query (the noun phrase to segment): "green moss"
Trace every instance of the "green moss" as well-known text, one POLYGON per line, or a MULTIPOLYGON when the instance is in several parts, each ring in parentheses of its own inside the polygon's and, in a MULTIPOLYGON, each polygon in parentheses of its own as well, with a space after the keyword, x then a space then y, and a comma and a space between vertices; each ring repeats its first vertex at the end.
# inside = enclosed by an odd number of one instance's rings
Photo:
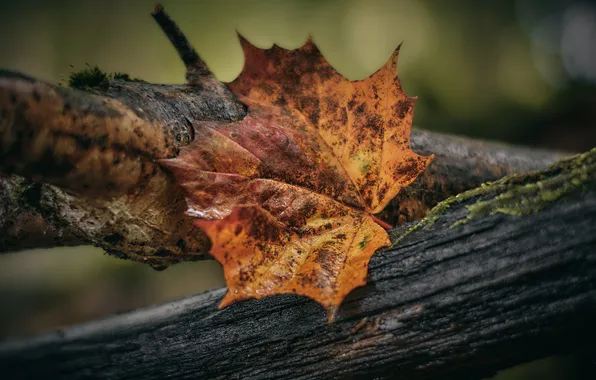
POLYGON ((130 81, 134 80, 130 77, 130 75, 129 74, 120 72, 116 72, 112 74, 112 77, 117 80, 130 81))
POLYGON ((466 223, 478 217, 495 214, 502 214, 516 216, 528 215, 539 211, 552 202, 562 198, 571 193, 582 188, 589 179, 596 177, 596 147, 590 151, 555 163, 545 170, 508 176, 494 182, 484 184, 479 187, 451 197, 436 205, 425 218, 395 239, 394 245, 409 234, 419 229, 428 229, 448 210, 455 204, 475 198, 481 198, 475 203, 465 206, 469 212, 466 217, 457 221, 449 227, 453 228, 466 223))
POLYGON ((68 84, 70 87, 82 90, 92 88, 103 86, 108 83, 109 77, 106 73, 100 70, 98 66, 89 66, 84 69, 77 72, 74 72, 69 75, 68 84))
POLYGON ((115 80, 147 83, 143 80, 138 78, 131 78, 129 74, 120 72, 117 72, 109 74, 102 71, 97 65, 93 66, 87 65, 88 66, 84 69, 70 74, 67 82, 68 86, 74 88, 82 90, 87 90, 95 88, 109 88, 111 80, 115 80))
POLYGON ((149 83, 144 80, 143 79, 130 77, 130 75, 126 73, 118 72, 114 72, 116 73, 111 74, 111 78, 115 80, 120 80, 125 81, 132 82, 149 83))

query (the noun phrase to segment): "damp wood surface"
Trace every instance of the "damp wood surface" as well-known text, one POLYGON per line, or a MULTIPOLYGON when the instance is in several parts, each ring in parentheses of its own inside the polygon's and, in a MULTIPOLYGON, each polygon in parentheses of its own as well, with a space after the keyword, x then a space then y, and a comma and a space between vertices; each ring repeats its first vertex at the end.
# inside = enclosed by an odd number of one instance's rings
MULTIPOLYGON (((368 285, 353 292, 343 304, 335 322, 328 325, 323 309, 314 302, 295 296, 277 296, 263 300, 241 302, 217 311, 217 304, 226 291, 220 289, 166 304, 138 310, 33 338, 3 342, 0 346, 0 367, 5 377, 14 379, 59 378, 124 378, 278 379, 286 378, 307 379, 421 379, 482 378, 504 368, 547 356, 589 351, 595 349, 596 286, 596 150, 520 179, 524 186, 569 175, 579 168, 585 173, 580 183, 558 198, 549 200, 538 209, 521 216, 490 212, 467 220, 473 206, 511 193, 509 187, 488 188, 453 202, 427 227, 412 230, 414 223, 405 224, 390 234, 399 244, 372 256, 368 285)), ((528 195, 513 191, 520 201, 528 195)))

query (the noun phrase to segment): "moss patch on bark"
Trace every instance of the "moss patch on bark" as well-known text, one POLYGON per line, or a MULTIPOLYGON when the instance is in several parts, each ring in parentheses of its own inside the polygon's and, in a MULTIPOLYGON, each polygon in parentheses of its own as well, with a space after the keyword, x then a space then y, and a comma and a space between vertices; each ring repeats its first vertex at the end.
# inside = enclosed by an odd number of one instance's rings
POLYGON ((452 224, 451 228, 464 224, 476 218, 494 214, 501 214, 519 216, 531 214, 539 211, 553 202, 565 197, 569 194, 579 190, 592 180, 596 179, 596 148, 586 152, 560 161, 552 165, 545 170, 507 176, 497 181, 483 184, 479 187, 448 198, 435 206, 426 217, 398 236, 394 236, 394 245, 409 234, 419 229, 428 229, 448 210, 455 205, 478 197, 476 202, 465 206, 468 211, 468 215, 452 224))

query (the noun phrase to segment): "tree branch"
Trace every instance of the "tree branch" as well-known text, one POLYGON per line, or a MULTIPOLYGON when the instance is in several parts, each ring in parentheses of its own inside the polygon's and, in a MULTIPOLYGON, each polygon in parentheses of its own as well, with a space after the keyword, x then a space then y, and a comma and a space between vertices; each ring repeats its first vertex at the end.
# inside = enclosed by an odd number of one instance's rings
MULTIPOLYGON (((126 195, 109 199, 95 199, 78 195, 50 185, 33 183, 14 176, 1 179, 4 186, 0 187, 0 204, 5 210, 0 216, 0 230, 5 238, 0 241, 0 253, 25 249, 90 243, 101 247, 113 254, 147 262, 157 268, 167 266, 168 262, 159 256, 173 251, 183 260, 202 258, 196 253, 204 253, 205 238, 200 231, 192 227, 192 219, 184 217, 185 204, 181 195, 169 177, 160 171, 158 176, 154 176, 141 194, 132 198, 126 195), (13 220, 21 220, 19 229, 14 228, 13 220), (35 213, 36 219, 29 219, 29 213, 35 213), (33 194, 26 192, 31 188, 37 189, 33 194), (18 199, 18 207, 13 207, 14 199, 18 199), (23 230, 29 230, 28 235, 23 235, 23 230), (52 230, 62 231, 53 235, 52 230), (148 213, 147 205, 152 206, 148 213)), ((412 134, 412 146, 415 151, 425 154, 435 151, 435 159, 424 173, 393 200, 379 217, 393 225, 420 219, 436 204, 450 196, 485 182, 497 180, 504 175, 542 168, 559 157, 559 153, 512 147, 423 131, 414 130, 412 134)))
MULTIPOLYGON (((246 116, 246 107, 234 100, 224 85, 212 76, 182 33, 160 6, 152 14, 172 42, 186 64, 189 83, 182 85, 159 85, 131 79, 124 75, 108 75, 98 70, 89 70, 72 82, 81 89, 65 88, 48 84, 18 73, 0 70, 0 172, 5 173, 5 186, 0 194, 0 204, 5 210, 0 223, 8 238, 0 241, 0 253, 35 246, 35 242, 23 240, 22 230, 32 231, 29 236, 45 236, 49 230, 66 231, 50 239, 38 239, 40 247, 66 245, 84 242, 98 246, 115 255, 149 263, 156 268, 163 268, 172 262, 205 258, 210 244, 202 232, 192 226, 192 219, 184 215, 185 206, 184 197, 171 178, 155 163, 155 159, 174 156, 182 146, 194 139, 194 123, 208 120, 235 121, 246 116), (24 186, 13 186, 20 180, 10 174, 25 177, 30 185, 37 183, 35 197, 24 196, 24 186), (36 218, 20 217, 19 210, 41 216, 36 218), (21 227, 14 230, 12 220, 22 220, 21 227), (19 207, 7 207, 14 199, 19 199, 19 207)), ((412 149, 424 154, 435 153, 436 158, 429 168, 394 200, 379 217, 393 225, 421 218, 438 202, 452 195, 511 173, 542 168, 560 157, 559 153, 511 147, 420 131, 412 131, 412 149)))
POLYGON ((344 303, 335 323, 327 324, 324 311, 315 302, 295 296, 280 296, 238 303, 219 311, 215 308, 225 290, 216 290, 168 304, 144 309, 26 340, 6 342, 0 345, 0 365, 6 377, 32 379, 59 376, 63 378, 162 379, 167 377, 213 379, 229 378, 274 379, 281 378, 310 379, 342 378, 441 379, 480 378, 502 368, 549 355, 594 350, 596 335, 596 215, 596 149, 536 173, 513 176, 460 195, 440 204, 419 224, 426 229, 406 225, 394 233, 394 239, 402 238, 399 244, 372 257, 368 285, 352 293, 344 303))

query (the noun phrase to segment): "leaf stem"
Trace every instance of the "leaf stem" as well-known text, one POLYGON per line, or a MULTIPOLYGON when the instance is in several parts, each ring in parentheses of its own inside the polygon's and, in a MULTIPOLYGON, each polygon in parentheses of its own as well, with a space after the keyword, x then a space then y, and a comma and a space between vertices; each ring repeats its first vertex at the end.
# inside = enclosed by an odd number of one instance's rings
POLYGON ((373 215, 371 215, 372 218, 374 222, 375 222, 385 229, 388 230, 392 229, 394 227, 389 224, 373 215))

